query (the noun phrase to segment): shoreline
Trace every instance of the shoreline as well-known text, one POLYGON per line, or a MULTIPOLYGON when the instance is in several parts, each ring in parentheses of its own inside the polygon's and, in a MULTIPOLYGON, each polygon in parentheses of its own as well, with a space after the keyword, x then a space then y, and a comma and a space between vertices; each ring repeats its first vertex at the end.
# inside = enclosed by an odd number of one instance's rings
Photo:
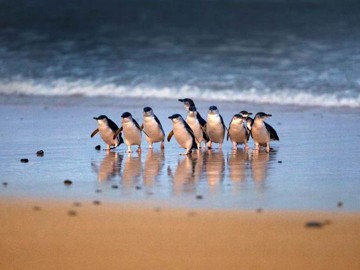
POLYGON ((312 212, 274 211, 262 211, 258 212, 178 209, 164 208, 160 207, 151 209, 135 206, 88 202, 67 203, 61 202, 19 200, 15 201, 0 199, 0 214, 3 224, 0 228, 2 238, 0 248, 0 269, 66 269, 74 266, 78 269, 111 269, 118 267, 125 269, 235 269, 243 268, 255 269, 359 269, 360 261, 358 257, 360 236, 360 214, 312 212))

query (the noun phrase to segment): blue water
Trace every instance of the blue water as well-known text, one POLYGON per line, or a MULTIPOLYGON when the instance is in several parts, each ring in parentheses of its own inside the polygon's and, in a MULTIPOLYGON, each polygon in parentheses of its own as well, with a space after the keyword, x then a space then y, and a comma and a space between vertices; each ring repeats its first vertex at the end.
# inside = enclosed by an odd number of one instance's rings
POLYGON ((170 98, 187 96, 200 100, 234 100, 275 104, 291 104, 305 106, 342 106, 360 108, 360 4, 350 1, 313 2, 293 1, 289 2, 265 1, 258 3, 226 0, 220 1, 117 1, 113 0, 73 1, 38 0, 32 1, 0 1, 0 94, 12 95, 83 96, 118 96, 170 98))

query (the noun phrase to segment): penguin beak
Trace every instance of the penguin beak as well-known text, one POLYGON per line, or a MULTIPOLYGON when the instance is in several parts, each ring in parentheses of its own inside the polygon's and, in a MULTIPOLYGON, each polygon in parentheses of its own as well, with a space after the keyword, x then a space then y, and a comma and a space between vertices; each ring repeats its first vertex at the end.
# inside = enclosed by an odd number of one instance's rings
POLYGON ((172 119, 173 119, 173 116, 170 116, 167 118, 172 119))
POLYGON ((98 120, 98 117, 93 117, 93 119, 98 120))
POLYGON ((248 115, 252 115, 254 113, 249 112, 248 115))
POLYGON ((268 117, 269 117, 273 116, 270 114, 265 115, 268 117))
POLYGON ((183 102, 184 102, 184 99, 178 99, 178 101, 183 102))

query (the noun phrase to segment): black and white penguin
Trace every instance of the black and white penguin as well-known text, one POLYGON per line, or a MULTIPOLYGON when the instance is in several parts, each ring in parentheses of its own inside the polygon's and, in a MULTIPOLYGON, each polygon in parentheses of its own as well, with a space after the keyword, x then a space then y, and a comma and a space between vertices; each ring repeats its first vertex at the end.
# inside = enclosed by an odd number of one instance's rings
POLYGON ((137 152, 141 152, 141 138, 142 140, 141 132, 141 128, 139 125, 129 112, 125 112, 121 115, 122 119, 122 127, 118 130, 123 131, 124 135, 125 144, 129 147, 128 148, 127 152, 129 153, 133 152, 131 150, 131 146, 134 145, 138 145, 138 147, 137 152))
POLYGON ((246 119, 253 113, 250 113, 246 111, 242 111, 238 114, 235 114, 232 119, 229 125, 229 127, 227 135, 227 140, 229 140, 229 137, 233 145, 233 150, 236 150, 238 144, 244 144, 247 151, 248 147, 249 149, 248 142, 250 135, 250 129, 248 129, 247 125, 247 121, 246 119))
POLYGON ((279 141, 279 138, 275 129, 265 122, 264 120, 272 116, 271 114, 267 114, 263 112, 258 112, 255 116, 253 123, 251 127, 251 135, 253 139, 255 144, 255 149, 253 150, 259 150, 261 145, 262 146, 266 147, 266 151, 270 153, 270 141, 272 140, 279 141))
POLYGON ((150 107, 145 107, 143 110, 143 123, 141 127, 144 132, 146 135, 146 140, 149 144, 149 148, 152 149, 153 148, 152 144, 154 143, 161 142, 161 147, 163 150, 164 146, 165 134, 161 124, 159 120, 150 107))
POLYGON ((172 120, 173 125, 173 129, 169 134, 167 138, 169 142, 174 134, 177 141, 180 146, 186 149, 185 155, 191 154, 192 150, 193 149, 197 149, 197 146, 196 139, 192 130, 182 117, 181 115, 177 114, 172 114, 174 115, 167 117, 172 120))
POLYGON ((184 98, 186 99, 178 99, 178 101, 182 102, 187 111, 189 111, 190 107, 193 107, 197 112, 197 116, 196 116, 201 126, 202 127, 204 128, 206 124, 206 121, 205 121, 197 110, 195 104, 193 100, 188 98, 184 98))
POLYGON ((97 121, 98 125, 98 128, 93 131, 91 135, 91 139, 94 136, 98 133, 103 140, 107 145, 107 149, 109 150, 117 147, 124 142, 122 137, 120 133, 115 136, 116 131, 119 129, 117 125, 110 119, 105 115, 101 115, 97 117, 92 117, 97 121))
POLYGON ((208 135, 206 133, 206 129, 201 126, 197 118, 198 112, 197 112, 195 107, 194 106, 190 106, 190 108, 189 108, 186 120, 187 124, 189 125, 193 132, 197 141, 197 145, 200 150, 201 144, 203 142, 205 143, 209 141, 208 135))
POLYGON ((212 143, 219 143, 219 148, 222 148, 222 146, 224 139, 226 128, 222 117, 219 113, 218 107, 214 106, 210 106, 207 118, 206 132, 209 137, 210 141, 208 143, 208 148, 211 149, 212 147, 212 143))

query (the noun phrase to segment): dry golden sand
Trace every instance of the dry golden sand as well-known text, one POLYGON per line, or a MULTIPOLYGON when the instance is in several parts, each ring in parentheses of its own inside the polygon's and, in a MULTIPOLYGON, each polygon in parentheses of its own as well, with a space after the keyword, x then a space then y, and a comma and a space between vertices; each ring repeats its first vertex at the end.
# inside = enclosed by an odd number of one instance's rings
POLYGON ((0 269, 171 269, 312 269, 360 269, 360 214, 342 213, 292 212, 221 211, 151 208, 143 208, 105 203, 82 202, 76 205, 72 202, 66 203, 23 201, 1 199, 0 204, 0 269), (320 228, 309 228, 304 225, 309 221, 316 221, 328 223, 320 228))

